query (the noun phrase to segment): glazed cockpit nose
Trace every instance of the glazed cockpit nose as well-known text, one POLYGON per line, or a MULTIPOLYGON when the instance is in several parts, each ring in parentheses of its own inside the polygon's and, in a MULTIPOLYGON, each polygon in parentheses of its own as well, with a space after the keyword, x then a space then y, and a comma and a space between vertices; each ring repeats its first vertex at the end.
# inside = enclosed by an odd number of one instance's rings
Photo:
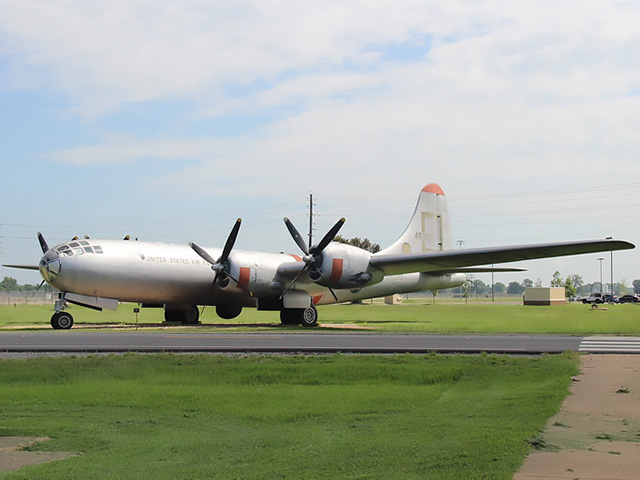
POLYGON ((59 273, 61 269, 61 265, 59 256, 58 252, 53 250, 49 250, 42 258, 39 265, 39 269, 42 276, 48 283, 52 282, 59 273))

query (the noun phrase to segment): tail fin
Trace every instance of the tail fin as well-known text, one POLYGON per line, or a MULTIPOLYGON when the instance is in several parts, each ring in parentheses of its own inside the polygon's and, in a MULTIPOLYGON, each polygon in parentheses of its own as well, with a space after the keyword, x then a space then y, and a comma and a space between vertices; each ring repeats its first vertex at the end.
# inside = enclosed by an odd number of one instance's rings
POLYGON ((380 252, 382 254, 401 254, 439 251, 452 249, 452 242, 446 198, 442 189, 435 183, 427 184, 421 191, 412 217, 404 233, 392 245, 380 252))

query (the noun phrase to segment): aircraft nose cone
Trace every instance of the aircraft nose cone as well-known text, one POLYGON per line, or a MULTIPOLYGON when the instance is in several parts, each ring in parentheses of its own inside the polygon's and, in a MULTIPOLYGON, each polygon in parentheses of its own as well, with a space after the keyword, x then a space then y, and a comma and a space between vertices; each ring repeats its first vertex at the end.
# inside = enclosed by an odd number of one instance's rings
POLYGON ((42 258, 39 265, 39 270, 42 276, 48 283, 52 283, 60 272, 61 268, 61 264, 59 254, 53 250, 49 250, 42 258))

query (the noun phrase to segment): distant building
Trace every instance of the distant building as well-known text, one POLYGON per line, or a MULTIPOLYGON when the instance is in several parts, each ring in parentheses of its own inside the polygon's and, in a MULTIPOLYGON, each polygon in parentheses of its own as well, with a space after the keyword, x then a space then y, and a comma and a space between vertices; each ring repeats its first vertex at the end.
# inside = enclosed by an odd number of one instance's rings
POLYGON ((385 304, 390 305, 397 305, 402 303, 402 295, 398 294, 388 296, 384 298, 385 304))
POLYGON ((545 288, 535 287, 526 287, 524 295, 524 305, 557 305, 566 303, 565 291, 565 287, 549 287, 545 288))

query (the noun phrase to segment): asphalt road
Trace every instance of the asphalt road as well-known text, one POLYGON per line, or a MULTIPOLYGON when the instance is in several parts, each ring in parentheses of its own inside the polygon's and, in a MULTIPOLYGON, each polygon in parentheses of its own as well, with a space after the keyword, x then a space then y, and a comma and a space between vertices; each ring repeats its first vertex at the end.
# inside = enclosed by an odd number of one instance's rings
POLYGON ((640 353, 640 337, 599 337, 508 335, 403 335, 324 333, 286 333, 280 334, 252 333, 155 333, 133 332, 87 332, 65 331, 24 332, 0 332, 0 352, 228 352, 317 353, 345 352, 362 353, 427 353, 431 352, 448 353, 475 353, 479 352, 523 354, 556 353, 566 351, 613 353, 640 353))
POLYGON ((182 333, 152 333, 130 332, 124 333, 51 331, 47 332, 0 332, 0 351, 17 352, 37 352, 50 351, 73 352, 120 352, 124 351, 169 352, 338 352, 383 353, 472 352, 527 353, 558 352, 578 349, 582 340, 580 337, 507 335, 494 336, 424 335, 405 335, 297 333, 292 334, 182 333))

